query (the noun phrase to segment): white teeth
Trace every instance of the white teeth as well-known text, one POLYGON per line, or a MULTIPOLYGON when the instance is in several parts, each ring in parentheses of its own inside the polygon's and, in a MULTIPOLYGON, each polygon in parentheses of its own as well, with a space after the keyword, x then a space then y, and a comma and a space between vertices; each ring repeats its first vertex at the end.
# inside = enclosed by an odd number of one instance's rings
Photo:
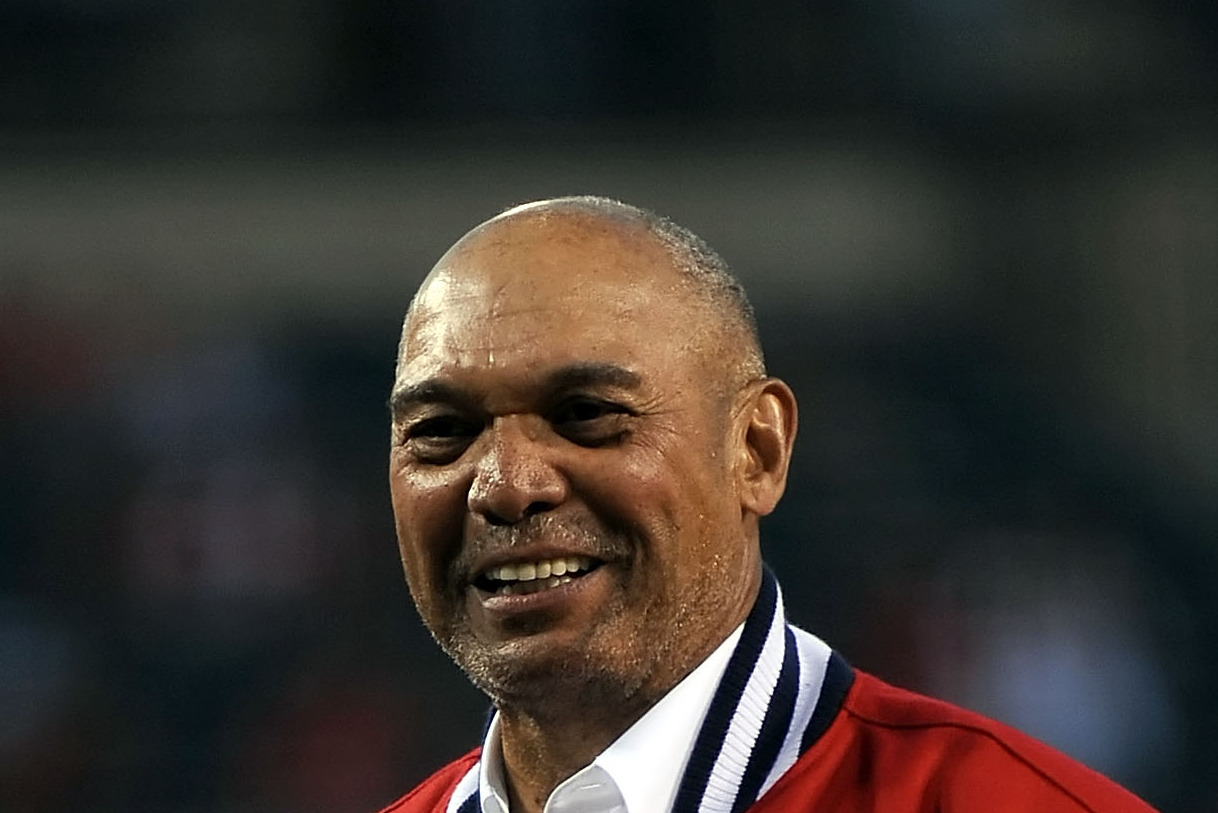
POLYGON ((520 594, 525 583, 541 582, 537 587, 551 587, 566 583, 572 580, 567 574, 573 574, 590 569, 593 561, 590 557, 580 556, 571 556, 533 562, 507 564, 490 568, 485 575, 491 580, 516 583, 513 590, 513 585, 506 585, 499 590, 506 595, 520 594))

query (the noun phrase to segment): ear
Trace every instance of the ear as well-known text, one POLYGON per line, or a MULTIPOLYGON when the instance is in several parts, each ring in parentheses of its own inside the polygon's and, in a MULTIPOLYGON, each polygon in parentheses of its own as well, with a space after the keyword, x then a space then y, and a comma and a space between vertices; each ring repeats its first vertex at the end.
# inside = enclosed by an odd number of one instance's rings
POLYGON ((793 393, 786 383, 776 378, 766 378, 753 383, 742 394, 744 400, 739 415, 742 425, 742 443, 737 479, 742 511, 758 516, 767 515, 775 508, 785 489, 787 474, 797 428, 797 404, 793 393))

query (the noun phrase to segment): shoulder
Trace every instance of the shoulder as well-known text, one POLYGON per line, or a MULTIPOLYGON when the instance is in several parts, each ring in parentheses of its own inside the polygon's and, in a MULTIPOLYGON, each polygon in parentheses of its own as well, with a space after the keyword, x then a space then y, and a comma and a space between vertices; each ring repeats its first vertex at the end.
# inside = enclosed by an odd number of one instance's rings
POLYGON ((844 811, 948 810, 993 813, 1035 810, 1047 813, 1148 813, 1153 809, 1121 786, 1044 744, 1004 724, 953 705, 889 685, 859 670, 839 713, 824 735, 774 787, 775 792, 789 779, 803 793, 814 792, 840 800, 833 808, 844 811))
POLYGON ((421 783, 409 793, 384 809, 380 813, 442 813, 456 785, 477 761, 480 755, 481 749, 477 748, 442 768, 421 783))

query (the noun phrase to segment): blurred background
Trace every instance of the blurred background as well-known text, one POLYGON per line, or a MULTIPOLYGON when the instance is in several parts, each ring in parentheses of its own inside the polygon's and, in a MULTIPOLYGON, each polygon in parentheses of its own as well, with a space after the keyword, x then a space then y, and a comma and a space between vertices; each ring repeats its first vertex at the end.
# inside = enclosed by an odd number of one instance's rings
POLYGON ((1127 784, 1165 811, 1218 811, 1218 11, 1198 0, 912 0, 641 3, 630 0, 317 0, 279 1, 8 0, 0 5, 0 809, 13 813, 153 810, 174 813, 371 813, 479 739, 485 704, 423 632, 402 582, 385 483, 388 392, 401 316, 411 292, 440 253, 467 228, 518 200, 592 191, 654 208, 703 234, 734 266, 755 298, 772 371, 793 383, 803 417, 789 496, 763 527, 767 557, 786 587, 790 614, 862 668, 1012 722, 1127 784))

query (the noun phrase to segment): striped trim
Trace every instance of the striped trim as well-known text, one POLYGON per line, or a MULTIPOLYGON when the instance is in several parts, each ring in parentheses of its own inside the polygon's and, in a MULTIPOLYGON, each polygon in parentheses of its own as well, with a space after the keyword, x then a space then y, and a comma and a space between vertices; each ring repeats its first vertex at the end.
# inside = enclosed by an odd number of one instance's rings
MULTIPOLYGON (((851 667, 818 638, 786 623, 780 591, 772 572, 765 568, 759 593, 705 715, 677 790, 671 813, 743 813, 822 736, 836 717, 855 677, 851 667)), ((482 813, 478 798, 479 767, 477 763, 459 780, 445 813, 482 813)))
POLYGON ((802 744, 803 737, 820 699, 827 665, 832 651, 816 637, 800 629, 788 626, 794 636, 800 667, 797 696, 791 722, 780 750, 765 782, 762 786, 759 796, 768 791, 786 771, 792 767, 804 751, 802 744))
POLYGON ((801 740, 801 754, 805 752, 823 735, 837 715, 854 680, 854 671, 841 656, 834 651, 830 656, 826 669, 823 687, 814 712, 801 740))
POLYGON ((789 729, 797 696, 800 669, 794 634, 790 628, 785 626, 785 647, 782 668, 763 722, 732 808, 732 813, 740 813, 753 803, 759 795, 762 785, 773 765, 789 729))
POLYGON ((480 813, 479 794, 479 771, 481 762, 479 761, 472 766, 455 786, 446 808, 446 813, 480 813))
POLYGON ((742 634, 713 698, 690 756, 672 808, 673 813, 694 813, 700 809, 722 749, 727 746, 728 733, 745 692, 749 680, 759 660, 777 609, 778 597, 777 583, 767 574, 763 578, 757 601, 745 623, 742 634))
POLYGON ((781 612, 781 599, 775 582, 773 588, 775 600, 768 619, 769 627, 763 650, 754 663, 743 694, 736 705, 733 719, 699 810, 717 813, 726 813, 735 806, 745 774, 755 757, 756 746, 760 739, 766 716, 781 676, 786 629, 781 612))
POLYGON ((748 809, 821 735, 838 713, 854 672, 818 638, 788 625, 782 607, 781 592, 771 572, 766 568, 757 601, 745 624, 740 640, 714 696, 690 756, 672 809, 673 813, 740 813, 748 809))

